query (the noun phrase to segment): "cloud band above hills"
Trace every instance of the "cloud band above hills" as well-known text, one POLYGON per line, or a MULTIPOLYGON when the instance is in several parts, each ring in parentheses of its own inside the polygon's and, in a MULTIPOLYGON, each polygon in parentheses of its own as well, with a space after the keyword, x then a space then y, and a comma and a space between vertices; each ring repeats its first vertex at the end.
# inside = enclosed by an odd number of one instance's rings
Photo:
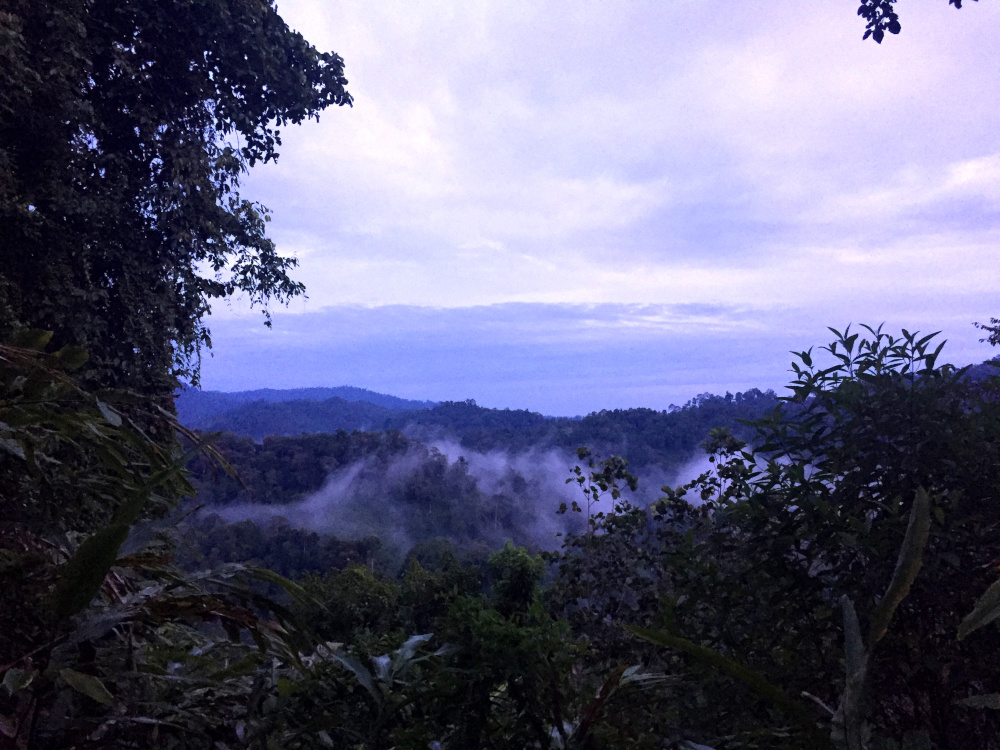
MULTIPOLYGON (((601 409, 640 407, 663 409, 705 392, 743 391, 754 387, 779 390, 787 381, 791 351, 822 345, 830 338, 826 326, 842 327, 850 322, 823 310, 770 309, 715 305, 594 305, 511 303, 478 307, 438 308, 399 305, 375 307, 339 306, 308 313, 275 313, 274 329, 266 329, 257 318, 212 318, 214 357, 204 359, 203 386, 214 391, 352 385, 407 398, 436 401, 473 399, 485 406, 531 409, 545 414, 573 416, 601 409)), ((915 299, 905 307, 894 305, 879 309, 885 317, 863 322, 886 323, 888 329, 942 330, 949 341, 943 357, 959 364, 981 361, 997 353, 978 341, 979 335, 961 304, 949 320, 932 320, 915 299)))

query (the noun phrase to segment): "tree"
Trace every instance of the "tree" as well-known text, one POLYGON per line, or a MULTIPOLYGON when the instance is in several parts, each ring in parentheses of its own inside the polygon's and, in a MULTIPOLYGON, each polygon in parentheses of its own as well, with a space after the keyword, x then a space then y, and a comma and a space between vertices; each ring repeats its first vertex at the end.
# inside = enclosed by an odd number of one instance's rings
POLYGON ((280 18, 271 0, 1 0, 0 15, 0 337, 23 326, 54 331, 53 346, 87 346, 91 359, 80 377, 92 386, 129 388, 152 394, 171 393, 179 377, 196 381, 201 348, 211 344, 205 321, 212 300, 243 292, 256 304, 287 300, 304 289, 288 275, 296 260, 280 256, 266 235, 267 209, 239 195, 240 176, 255 164, 277 158, 281 127, 316 116, 326 106, 352 104, 340 56, 319 52, 280 18))
MULTIPOLYGON (((862 0, 861 4, 858 9, 858 15, 865 19, 867 23, 864 39, 872 38, 880 45, 887 31, 892 34, 900 34, 901 26, 894 5, 897 0, 862 0)), ((949 5, 953 5, 957 9, 962 9, 963 0, 949 0, 949 5)))
POLYGON ((987 337, 981 340, 987 342, 994 346, 1000 345, 1000 319, 996 318, 991 318, 989 324, 977 323, 975 325, 982 330, 988 333, 987 337))
POLYGON ((562 551, 547 555, 559 567, 545 600, 591 646, 579 668, 600 673, 615 663, 640 663, 671 675, 671 683, 647 702, 622 707, 620 727, 647 727, 656 738, 676 735, 716 748, 789 748, 841 746, 832 729, 872 723, 871 749, 934 747, 986 748, 997 733, 997 713, 975 708, 989 705, 1000 688, 1000 654, 984 632, 956 641, 960 619, 974 611, 973 624, 996 603, 996 537, 1000 527, 995 500, 1000 482, 1000 378, 984 378, 942 363, 934 335, 891 334, 865 327, 859 334, 843 330, 823 353, 798 352, 789 395, 768 416, 753 422, 752 448, 724 429, 712 430, 703 445, 713 468, 681 488, 664 487, 665 496, 646 510, 619 503, 587 538, 567 535, 562 551), (860 633, 862 659, 845 658, 846 597, 860 633), (845 691, 845 666, 850 666, 851 691, 845 691))
MULTIPOLYGON (((685 599, 667 618, 677 648, 679 635, 698 640, 758 671, 794 696, 806 692, 835 707, 843 680, 844 626, 837 612, 844 596, 865 625, 861 699, 854 717, 859 726, 865 710, 885 748, 906 735, 923 735, 936 747, 986 747, 984 738, 996 736, 996 714, 970 712, 967 697, 995 690, 1000 656, 986 639, 956 643, 956 625, 995 578, 996 491, 1000 484, 1000 425, 996 378, 979 380, 938 361, 943 345, 933 346, 935 334, 922 337, 904 330, 899 338, 866 326, 862 334, 836 331, 824 364, 810 350, 798 353, 790 397, 769 417, 758 422, 754 452, 722 447, 714 476, 708 473, 683 489, 700 491, 707 522, 691 522, 695 510, 670 488, 655 510, 694 529, 692 556, 674 555, 673 595, 685 599), (911 529, 922 524, 922 542, 910 545, 911 529)), ((738 720, 744 726, 753 715, 746 711, 738 720)))
MULTIPOLYGON (((864 39, 872 38, 880 45, 887 30, 891 34, 900 34, 901 27, 898 17, 894 9, 895 0, 863 0, 858 10, 858 15, 864 18, 867 23, 864 39)), ((987 342, 994 346, 1000 345, 1000 318, 991 318, 989 324, 975 323, 976 327, 986 332, 987 336, 982 341, 987 342)), ((963 5, 963 0, 949 0, 949 4, 960 10, 963 5)))

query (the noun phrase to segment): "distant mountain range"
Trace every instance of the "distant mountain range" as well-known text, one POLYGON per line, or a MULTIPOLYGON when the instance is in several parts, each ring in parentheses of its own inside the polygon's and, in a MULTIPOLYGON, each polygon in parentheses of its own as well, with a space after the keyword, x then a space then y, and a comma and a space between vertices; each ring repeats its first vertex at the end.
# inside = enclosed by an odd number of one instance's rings
MULTIPOLYGON (((429 409, 435 406, 436 402, 405 399, 352 386, 343 386, 334 388, 264 389, 236 392, 206 391, 188 388, 178 392, 175 402, 179 418, 182 423, 194 429, 226 429, 238 432, 244 431, 228 426, 213 426, 216 422, 229 420, 245 421, 245 416, 261 411, 275 414, 282 410, 268 409, 268 405, 290 402, 302 402, 289 408, 290 412, 301 412, 308 418, 308 413, 318 403, 333 402, 327 410, 327 417, 339 418, 335 416, 339 407, 351 423, 346 429, 357 426, 357 421, 392 411, 429 409), (341 406, 354 403, 354 408, 341 406)), ((305 424, 290 426, 263 434, 289 434, 322 431, 308 428, 305 424)))
MULTIPOLYGON (((269 435, 289 435, 359 429, 396 429, 416 423, 447 428, 454 427, 455 412, 462 414, 462 421, 468 423, 470 415, 477 429, 510 428, 515 421, 518 432, 526 427, 538 429, 544 423, 566 419, 549 417, 525 410, 491 409, 476 406, 474 402, 437 402, 405 399, 352 386, 290 389, 263 389, 235 392, 207 391, 189 388, 177 392, 175 403, 180 421, 190 428, 211 431, 228 431, 249 436, 259 440, 269 435)), ((1000 373, 1000 356, 986 362, 969 367, 966 377, 978 382, 1000 373)))
POLYGON ((186 391, 177 396, 177 408, 182 423, 194 429, 232 433, 259 441, 321 433, 397 430, 423 442, 454 441, 470 451, 520 453, 537 449, 559 448, 571 451, 584 444, 605 455, 626 455, 634 465, 673 466, 690 458, 713 426, 727 426, 746 439, 753 432, 739 421, 758 418, 778 405, 775 394, 754 389, 742 394, 719 396, 703 394, 682 408, 669 411, 634 409, 595 412, 583 418, 548 417, 531 411, 480 407, 473 401, 434 403, 401 399, 355 388, 229 393, 186 391), (339 392, 354 399, 328 395, 339 392))
MULTIPOLYGON (((360 388, 345 386, 337 388, 271 389, 237 392, 223 392, 188 389, 177 394, 176 405, 180 422, 195 430, 230 432, 260 441, 272 436, 290 436, 360 430, 376 431, 399 430, 420 441, 457 440, 463 447, 483 451, 498 450, 516 452, 549 445, 573 450, 581 444, 626 455, 635 464, 670 464, 689 457, 713 426, 726 426, 747 440, 753 433, 742 421, 760 418, 779 403, 774 393, 754 389, 742 394, 719 396, 704 393, 680 409, 668 411, 632 409, 597 412, 582 418, 549 417, 526 410, 483 408, 471 401, 443 402, 409 400, 360 388)), ((969 367, 966 377, 978 382, 999 372, 995 361, 969 367)))

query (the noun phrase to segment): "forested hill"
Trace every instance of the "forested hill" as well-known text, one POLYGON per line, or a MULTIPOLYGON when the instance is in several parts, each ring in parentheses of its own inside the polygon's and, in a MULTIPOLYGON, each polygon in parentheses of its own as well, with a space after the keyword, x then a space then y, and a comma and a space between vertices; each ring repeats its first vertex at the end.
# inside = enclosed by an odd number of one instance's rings
MULTIPOLYGON (((409 410, 426 409, 435 406, 437 402, 405 399, 352 386, 288 389, 263 389, 235 392, 207 391, 189 387, 178 391, 175 397, 175 404, 180 421, 194 428, 201 429, 209 428, 213 421, 232 412, 253 414, 255 410, 261 410, 263 404, 281 404, 294 401, 317 402, 331 400, 372 405, 384 410, 409 410)), ((284 434, 284 430, 274 430, 271 434, 284 434)))
MULTIPOLYGON (((682 407, 663 411, 649 409, 605 410, 580 418, 548 417, 527 410, 493 409, 479 406, 473 401, 447 402, 428 408, 393 409, 367 401, 340 398, 280 400, 247 400, 224 412, 203 416, 179 399, 178 412, 191 428, 229 432, 259 440, 269 436, 289 436, 314 433, 333 433, 339 430, 398 430, 424 441, 453 440, 468 450, 519 453, 538 448, 562 448, 574 450, 583 444, 604 454, 615 453, 627 457, 633 466, 675 466, 689 459, 714 426, 728 426, 742 437, 751 437, 740 420, 757 419, 778 405, 775 393, 756 390, 722 396, 703 394, 682 407)), ((206 398, 231 395, 206 393, 206 398)))

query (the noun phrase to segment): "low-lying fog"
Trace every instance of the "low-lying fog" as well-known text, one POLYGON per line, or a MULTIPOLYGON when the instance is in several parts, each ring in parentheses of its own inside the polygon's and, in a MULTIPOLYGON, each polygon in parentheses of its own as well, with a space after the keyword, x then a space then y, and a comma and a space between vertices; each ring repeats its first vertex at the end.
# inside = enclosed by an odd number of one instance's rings
MULTIPOLYGON (((460 546, 471 543, 485 543, 492 547, 509 540, 535 548, 553 549, 559 546, 561 533, 583 531, 586 522, 581 513, 558 514, 559 505, 583 500, 578 484, 566 483, 579 459, 571 452, 551 448, 512 454, 496 451, 485 453, 465 449, 453 441, 439 440, 427 445, 419 444, 405 454, 387 462, 368 458, 332 472, 320 490, 303 500, 283 505, 248 503, 206 508, 202 514, 216 514, 229 523, 250 520, 261 526, 280 516, 292 526, 345 539, 355 539, 375 535, 401 550, 421 541, 443 536, 460 546)), ((624 497, 633 504, 644 508, 660 496, 662 484, 678 485, 711 468, 706 456, 698 456, 672 473, 653 466, 639 470, 639 489, 634 493, 624 492, 624 497)), ((611 510, 610 495, 600 502, 595 510, 611 510)))

